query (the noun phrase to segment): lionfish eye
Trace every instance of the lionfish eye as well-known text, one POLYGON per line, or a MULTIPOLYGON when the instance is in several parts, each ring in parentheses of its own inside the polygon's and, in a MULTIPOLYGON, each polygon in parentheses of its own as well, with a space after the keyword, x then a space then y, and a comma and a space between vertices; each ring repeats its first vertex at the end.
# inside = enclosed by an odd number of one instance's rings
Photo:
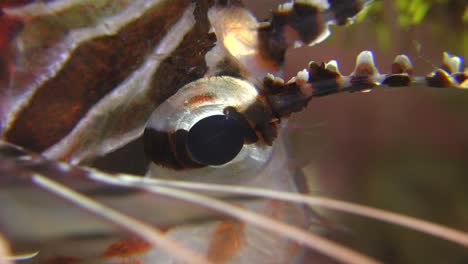
POLYGON ((230 161, 236 157, 242 148, 244 143, 244 130, 237 120, 224 115, 214 115, 203 118, 199 121, 189 130, 186 142, 187 149, 191 157, 197 162, 208 165, 221 165, 230 161))
POLYGON ((202 181, 212 176, 217 177, 233 177, 237 183, 242 174, 251 175, 262 168, 269 159, 272 148, 272 138, 276 137, 276 124, 271 122, 273 114, 259 97, 257 88, 247 81, 237 78, 226 76, 215 76, 200 79, 186 85, 155 109, 147 123, 143 136, 145 153, 153 162, 150 168, 150 173, 155 175, 170 174, 171 178, 181 176, 193 179, 192 169, 198 169, 199 175, 204 175, 202 181))

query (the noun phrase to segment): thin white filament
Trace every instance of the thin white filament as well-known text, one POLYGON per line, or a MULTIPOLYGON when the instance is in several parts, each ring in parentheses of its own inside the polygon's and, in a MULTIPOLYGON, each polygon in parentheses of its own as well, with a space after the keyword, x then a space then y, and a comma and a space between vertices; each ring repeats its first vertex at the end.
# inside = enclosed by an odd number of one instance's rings
POLYGON ((339 211, 370 218, 401 226, 453 242, 468 247, 468 233, 412 217, 392 212, 384 211, 384 210, 333 199, 321 197, 313 197, 308 195, 249 187, 213 184, 197 183, 177 181, 173 181, 145 178, 138 178, 130 176, 122 176, 121 180, 143 184, 163 186, 209 192, 224 193, 268 198, 291 202, 300 203, 339 211))
POLYGON ((238 207, 234 205, 209 197, 185 191, 162 186, 150 185, 144 185, 136 181, 124 181, 118 178, 111 177, 101 173, 94 173, 89 176, 94 180, 112 185, 131 187, 136 187, 151 193, 190 202, 194 204, 208 208, 261 228, 265 229, 304 245, 334 259, 343 263, 354 263, 358 264, 375 263, 380 263, 378 261, 338 244, 291 225, 289 225, 279 221, 273 220, 267 217, 238 207))
POLYGON ((5 256, 7 257, 0 256, 0 264, 3 264, 4 262, 1 261, 10 261, 5 263, 12 263, 11 261, 13 261, 15 263, 19 261, 23 261, 30 260, 37 256, 39 253, 39 251, 35 251, 37 252, 30 252, 26 253, 16 254, 9 256, 5 256))
POLYGON ((206 264, 210 262, 203 257, 164 235, 165 234, 153 227, 145 224, 137 220, 105 206, 69 188, 40 175, 34 175, 31 180, 38 186, 52 193, 69 201, 83 209, 89 212, 91 212, 113 223, 130 231, 144 239, 155 246, 159 247, 176 258, 186 263, 206 264))

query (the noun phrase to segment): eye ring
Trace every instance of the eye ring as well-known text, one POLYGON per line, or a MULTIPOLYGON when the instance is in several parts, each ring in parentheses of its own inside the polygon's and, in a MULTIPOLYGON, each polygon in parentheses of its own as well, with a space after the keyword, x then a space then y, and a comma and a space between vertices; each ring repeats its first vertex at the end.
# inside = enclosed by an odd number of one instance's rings
MULTIPOLYGON (((251 83, 237 78, 226 76, 216 76, 203 78, 186 85, 157 108, 152 114, 146 125, 143 136, 145 152, 148 158, 152 160, 148 174, 165 178, 209 182, 218 181, 221 176, 224 183, 237 183, 249 178, 263 168, 269 159, 272 151, 272 146, 263 140, 262 132, 258 132, 256 128, 269 126, 276 131, 276 124, 270 124, 273 118, 271 112, 261 99, 257 90, 251 83), (227 153, 217 154, 209 158, 204 157, 203 148, 203 142, 218 134, 205 131, 211 126, 210 122, 219 122, 219 131, 224 126, 229 127, 222 136, 224 139, 213 145, 218 151, 227 150, 227 153), (227 140, 236 141, 228 148, 223 148, 223 142, 228 145, 227 140), (266 120, 267 125, 258 126, 259 120, 266 120)), ((275 131, 267 134, 276 136, 275 131)))

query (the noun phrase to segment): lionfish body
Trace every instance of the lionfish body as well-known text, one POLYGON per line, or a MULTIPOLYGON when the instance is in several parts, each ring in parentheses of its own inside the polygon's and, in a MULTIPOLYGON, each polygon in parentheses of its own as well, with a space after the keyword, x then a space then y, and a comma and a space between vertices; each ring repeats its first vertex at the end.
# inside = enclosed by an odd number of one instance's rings
MULTIPOLYGON (((404 55, 396 57, 390 74, 379 74, 373 63, 372 52, 359 54, 355 71, 348 76, 341 75, 335 62, 313 63, 287 83, 280 78, 286 50, 293 46, 318 43, 327 37, 329 24, 346 25, 370 1, 298 1, 281 5, 268 22, 259 22, 239 1, 169 1, 155 0, 71 1, 36 2, 3 8, 0 14, 0 125, 2 140, 0 147, 1 204, 0 228, 15 252, 40 252, 30 261, 42 263, 205 263, 290 263, 301 258, 304 246, 315 247, 333 257, 332 251, 342 250, 337 259, 343 261, 350 256, 349 262, 371 261, 339 247, 327 251, 329 244, 302 230, 308 228, 315 215, 307 206, 289 204, 278 199, 253 198, 246 194, 211 190, 203 184, 215 183, 296 193, 306 191, 289 165, 281 137, 285 118, 303 109, 312 98, 345 91, 366 91, 380 86, 395 87, 422 85, 437 87, 467 87, 466 72, 461 72, 460 58, 446 55, 443 67, 426 77, 414 77, 410 60, 404 55), (225 137, 222 151, 230 151, 230 157, 218 152, 217 139, 225 137), (204 195, 182 190, 198 187, 211 195, 204 195), (124 236, 111 225, 134 234, 124 236), (171 187, 171 180, 188 185, 171 187), (228 146, 227 142, 239 141, 241 145, 228 146)), ((0 254, 0 262, 9 258, 0 254)))

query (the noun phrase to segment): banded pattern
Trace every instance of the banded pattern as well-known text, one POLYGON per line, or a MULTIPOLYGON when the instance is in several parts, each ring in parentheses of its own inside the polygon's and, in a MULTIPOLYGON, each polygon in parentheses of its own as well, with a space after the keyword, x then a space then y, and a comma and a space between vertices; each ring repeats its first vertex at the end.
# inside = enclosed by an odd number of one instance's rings
POLYGON ((0 5, 0 159, 0 230, 12 246, 12 253, 0 242, 0 261, 27 258, 44 263, 189 263, 287 263, 301 257, 304 246, 339 261, 353 263, 373 263, 377 261, 307 231, 312 222, 329 229, 335 227, 308 207, 317 205, 379 219, 425 232, 468 247, 468 235, 464 232, 398 215, 330 200, 321 200, 296 193, 308 191, 302 182, 306 180, 289 168, 287 153, 282 138, 284 124, 279 122, 292 113, 301 111, 311 98, 343 91, 361 91, 384 85, 397 86, 424 85, 466 87, 466 71, 462 71, 460 59, 446 55, 443 66, 427 78, 413 76, 409 59, 401 56, 396 59, 392 74, 379 74, 373 64, 371 52, 359 55, 356 70, 349 76, 341 76, 334 62, 323 64, 312 63, 288 83, 280 79, 286 50, 294 46, 313 45, 327 38, 329 24, 346 25, 371 1, 296 1, 278 6, 269 21, 260 22, 238 1, 84 0, 26 1, 7 1, 0 5), (242 121, 242 127, 249 131, 244 141, 248 149, 236 161, 220 167, 194 163, 177 133, 200 119, 198 107, 217 102, 225 115, 242 121), (249 93, 237 84, 228 94, 221 81, 249 84, 249 93), (120 169, 106 167, 107 160, 122 164, 120 169), (130 156, 139 161, 133 168, 129 161, 130 156), (189 116, 187 123, 180 122, 182 114, 189 116), (145 158, 143 148, 153 156, 145 158))
POLYGON ((144 125, 151 109, 170 95, 180 86, 203 76, 205 71, 204 54, 213 44, 214 39, 208 34, 209 25, 206 15, 209 2, 194 5, 184 1, 127 1, 103 1, 100 8, 112 13, 103 12, 97 21, 80 21, 71 21, 71 26, 56 20, 58 11, 65 17, 90 9, 87 5, 94 4, 84 2, 79 4, 61 5, 59 0, 56 7, 47 8, 49 14, 28 14, 40 9, 40 3, 18 10, 14 9, 7 14, 33 19, 15 41, 35 44, 24 48, 19 55, 23 57, 25 68, 16 69, 10 81, 12 86, 5 91, 9 99, 2 114, 3 136, 9 141, 36 151, 45 151, 47 156, 77 163, 92 152, 100 156, 129 142, 120 138, 125 133, 134 139, 144 125), (98 130, 99 124, 108 126, 102 132, 115 133, 100 136, 109 140, 98 144, 83 131, 90 127, 98 130), (57 35, 48 37, 37 36, 37 32, 45 30, 50 23, 59 29, 47 29, 57 35), (188 72, 181 78, 177 72, 188 72), (196 43, 188 49, 186 43, 196 43), (39 122, 47 119, 57 122, 39 122), (33 54, 34 58, 22 54, 33 54), (193 53, 199 56, 187 56, 193 53), (105 148, 112 144, 112 149, 105 148))
POLYGON ((310 62, 308 68, 300 72, 293 78, 286 83, 281 78, 270 75, 265 77, 263 89, 273 110, 275 117, 279 119, 289 116, 293 112, 298 112, 305 108, 310 100, 315 97, 324 96, 341 92, 368 92, 376 88, 381 87, 391 88, 396 87, 409 87, 416 86, 440 88, 468 88, 468 72, 463 67, 461 58, 447 53, 443 53, 443 62, 440 68, 435 70, 427 76, 413 76, 414 69, 410 60, 406 55, 398 55, 392 64, 392 72, 388 74, 380 74, 375 65, 372 52, 368 51, 363 51, 357 56, 355 70, 348 76, 343 76, 339 71, 336 60, 325 63, 310 62))

